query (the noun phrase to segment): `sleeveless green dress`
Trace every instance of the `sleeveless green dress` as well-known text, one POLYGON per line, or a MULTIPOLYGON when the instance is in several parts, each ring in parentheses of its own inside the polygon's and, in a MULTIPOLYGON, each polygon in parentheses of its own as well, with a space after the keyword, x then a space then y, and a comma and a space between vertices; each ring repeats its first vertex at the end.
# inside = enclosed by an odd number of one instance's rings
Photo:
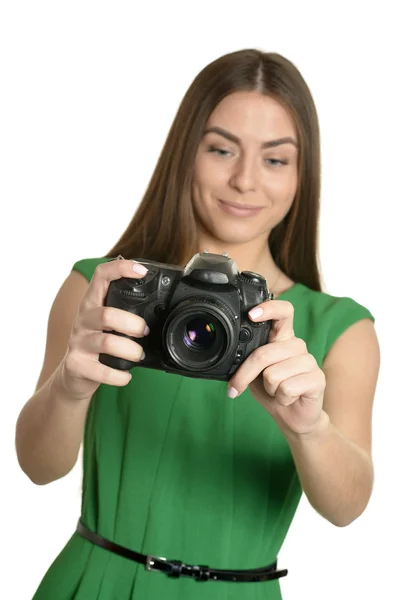
MULTIPOLYGON (((228 398, 226 382, 193 379, 135 366, 131 382, 124 388, 101 385, 92 399, 87 418, 84 439, 82 520, 90 529, 119 544, 143 553, 221 569, 252 569, 270 564, 277 558, 300 499, 302 491, 288 444, 270 415, 255 401, 248 390, 235 400, 228 398)), ((32 600, 281 600, 279 580, 256 583, 198 582, 190 578, 170 579, 164 573, 146 571, 145 567, 94 545, 75 532, 44 577, 32 600)), ((367 309, 349 298, 339 298, 312 290, 298 283, 278 298, 292 302, 295 309, 294 327, 296 336, 302 338, 320 366, 334 341, 353 323, 365 318, 375 320, 367 309)), ((96 266, 108 258, 79 260, 73 267, 90 281, 96 266)), ((279 563, 278 568, 291 568, 279 563)))

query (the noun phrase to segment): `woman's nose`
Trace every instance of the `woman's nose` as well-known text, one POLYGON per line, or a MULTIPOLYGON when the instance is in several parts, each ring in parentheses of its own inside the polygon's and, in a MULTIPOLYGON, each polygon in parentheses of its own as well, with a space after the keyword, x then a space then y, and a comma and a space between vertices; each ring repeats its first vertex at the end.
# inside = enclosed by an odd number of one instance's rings
POLYGON ((254 160, 242 158, 236 163, 231 178, 231 185, 242 193, 251 191, 255 191, 257 186, 257 167, 254 160))

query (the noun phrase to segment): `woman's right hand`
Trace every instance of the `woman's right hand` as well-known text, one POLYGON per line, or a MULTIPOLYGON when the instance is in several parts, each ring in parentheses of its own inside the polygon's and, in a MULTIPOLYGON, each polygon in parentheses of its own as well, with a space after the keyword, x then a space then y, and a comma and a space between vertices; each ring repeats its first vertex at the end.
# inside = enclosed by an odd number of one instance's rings
POLYGON ((59 367, 57 383, 62 387, 67 396, 77 400, 90 399, 101 383, 116 386, 126 386, 132 377, 129 372, 114 369, 99 362, 100 352, 139 363, 143 356, 143 350, 140 344, 127 338, 103 331, 115 331, 138 338, 148 334, 149 330, 143 318, 124 310, 103 306, 111 281, 124 277, 131 278, 141 278, 148 272, 145 267, 133 261, 124 259, 111 261, 97 266, 85 295, 82 300, 76 317, 73 324, 66 354, 59 367))

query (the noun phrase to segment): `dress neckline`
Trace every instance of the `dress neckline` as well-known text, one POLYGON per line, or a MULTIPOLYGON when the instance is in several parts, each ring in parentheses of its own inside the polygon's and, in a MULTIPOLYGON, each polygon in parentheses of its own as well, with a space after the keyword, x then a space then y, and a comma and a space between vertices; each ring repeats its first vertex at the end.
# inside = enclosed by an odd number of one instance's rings
POLYGON ((300 283, 299 282, 295 282, 291 287, 285 290, 276 298, 277 300, 281 299, 287 295, 289 296, 298 289, 304 286, 300 283))

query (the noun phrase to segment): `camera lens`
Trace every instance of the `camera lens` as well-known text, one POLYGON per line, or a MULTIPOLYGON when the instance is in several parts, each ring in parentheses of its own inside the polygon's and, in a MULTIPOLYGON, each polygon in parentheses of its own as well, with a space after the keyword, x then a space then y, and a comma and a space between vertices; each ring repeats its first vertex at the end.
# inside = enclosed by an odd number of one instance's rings
POLYGON ((238 344, 238 336, 234 320, 234 316, 227 305, 214 298, 199 298, 195 297, 183 301, 174 307, 164 325, 163 334, 163 343, 166 351, 174 362, 182 368, 194 372, 205 372, 216 368, 222 364, 238 344))
POLYGON ((206 319, 197 318, 191 320, 187 323, 184 335, 184 341, 188 348, 200 351, 209 349, 214 344, 216 337, 216 329, 214 324, 210 321, 206 319))

